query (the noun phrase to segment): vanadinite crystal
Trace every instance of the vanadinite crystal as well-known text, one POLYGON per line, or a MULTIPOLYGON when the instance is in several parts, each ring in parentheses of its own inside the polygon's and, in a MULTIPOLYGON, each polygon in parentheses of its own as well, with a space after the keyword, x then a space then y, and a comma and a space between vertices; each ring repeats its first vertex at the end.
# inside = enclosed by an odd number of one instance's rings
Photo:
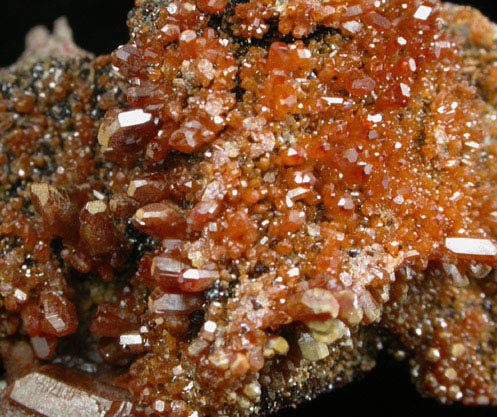
POLYGON ((0 107, 1 160, 6 168, 0 178, 2 326, 0 348, 9 381, 24 375, 8 392, 30 382, 29 370, 39 362, 56 359, 69 365, 116 371, 115 383, 131 393, 136 403, 121 415, 186 417, 214 415, 257 415, 299 402, 352 379, 357 371, 371 369, 379 342, 404 344, 397 356, 411 354, 414 379, 420 391, 446 403, 497 404, 494 319, 497 257, 497 30, 473 9, 442 5, 438 0, 138 0, 129 20, 131 40, 108 57, 52 65, 4 74, 0 107))

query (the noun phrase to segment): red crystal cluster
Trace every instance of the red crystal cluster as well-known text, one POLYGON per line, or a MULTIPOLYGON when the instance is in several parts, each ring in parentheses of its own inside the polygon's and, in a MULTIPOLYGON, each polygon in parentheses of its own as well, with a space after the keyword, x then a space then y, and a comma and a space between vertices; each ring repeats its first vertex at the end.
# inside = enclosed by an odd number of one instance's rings
POLYGON ((160 9, 155 23, 136 27, 131 43, 115 51, 112 61, 129 81, 128 98, 131 108, 109 112, 98 134, 104 153, 125 166, 140 160, 147 169, 129 184, 128 195, 141 205, 132 222, 139 230, 163 240, 162 246, 143 260, 138 278, 153 290, 149 307, 151 316, 191 313, 201 305, 201 293, 217 280, 218 285, 237 283, 237 296, 225 305, 222 319, 207 312, 206 320, 216 324, 214 333, 206 339, 202 334, 187 347, 201 384, 210 384, 213 372, 219 381, 261 370, 268 331, 293 322, 338 319, 350 326, 377 320, 400 265, 425 270, 430 261, 448 264, 463 275, 475 260, 495 267, 497 257, 495 212, 497 204, 491 193, 495 177, 494 148, 486 143, 487 125, 475 122, 486 110, 459 70, 461 59, 455 40, 444 29, 437 1, 337 2, 290 1, 282 3, 254 1, 237 4, 172 1, 160 9), (178 167, 177 152, 194 155, 178 167), (221 23, 213 27, 211 13, 221 13, 221 23), (269 33, 273 19, 278 19, 277 34, 269 33), (264 46, 249 43, 250 39, 265 39, 264 46), (481 161, 482 148, 491 157, 481 161))

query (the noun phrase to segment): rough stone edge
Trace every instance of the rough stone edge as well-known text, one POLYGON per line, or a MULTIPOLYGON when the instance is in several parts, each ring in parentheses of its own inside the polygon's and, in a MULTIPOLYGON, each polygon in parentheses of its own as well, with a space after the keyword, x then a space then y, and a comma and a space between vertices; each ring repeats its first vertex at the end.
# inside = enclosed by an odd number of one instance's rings
POLYGON ((27 34, 25 40, 25 50, 15 63, 8 67, 4 68, 0 68, 0 74, 22 67, 29 66, 50 57, 71 58, 94 58, 93 54, 79 47, 74 41, 73 32, 66 17, 62 16, 54 22, 54 28, 52 33, 44 26, 34 26, 27 34))

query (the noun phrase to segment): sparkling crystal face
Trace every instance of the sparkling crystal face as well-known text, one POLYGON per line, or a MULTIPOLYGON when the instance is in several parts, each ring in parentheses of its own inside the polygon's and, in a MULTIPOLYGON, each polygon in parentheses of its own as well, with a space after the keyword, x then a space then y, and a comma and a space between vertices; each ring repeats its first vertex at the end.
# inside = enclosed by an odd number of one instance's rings
POLYGON ((456 238, 447 238, 445 241, 445 246, 451 251, 457 254, 464 255, 482 256, 495 257, 497 254, 497 247, 493 241, 489 239, 456 238))
POLYGON ((152 115, 143 111, 144 110, 138 109, 140 110, 134 110, 123 112, 118 115, 119 124, 123 128, 142 125, 151 121, 152 115))
POLYGON ((414 15, 415 20, 416 19, 423 20, 427 20, 431 14, 432 12, 432 8, 427 6, 419 6, 414 15))
POLYGON ((50 415, 54 417, 62 417, 75 413, 83 417, 89 417, 103 413, 110 415, 126 414, 132 410, 132 404, 128 399, 126 393, 105 384, 93 381, 87 374, 75 371, 67 371, 63 367, 55 365, 40 367, 37 372, 33 372, 14 384, 9 395, 9 399, 22 406, 26 413, 35 413, 39 415, 50 415))

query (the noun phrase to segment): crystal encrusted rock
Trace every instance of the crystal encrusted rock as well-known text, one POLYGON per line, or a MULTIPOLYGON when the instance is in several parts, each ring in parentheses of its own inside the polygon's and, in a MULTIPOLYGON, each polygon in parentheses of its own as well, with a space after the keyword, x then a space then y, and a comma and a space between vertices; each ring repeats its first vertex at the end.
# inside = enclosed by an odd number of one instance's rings
POLYGON ((497 111, 496 32, 494 26, 473 9, 442 5, 438 0, 282 0, 220 1, 138 0, 129 20, 131 40, 108 57, 50 62, 12 70, 0 78, 0 160, 6 168, 0 177, 0 289, 1 301, 0 352, 11 387, 6 392, 3 410, 28 409, 41 414, 70 408, 70 402, 19 397, 19 386, 34 386, 40 377, 86 401, 97 401, 117 415, 186 417, 216 415, 260 415, 311 397, 372 367, 377 348, 392 341, 403 345, 397 356, 411 356, 413 377, 420 391, 448 404, 497 405, 494 343, 497 327, 493 317, 497 255, 497 111), (53 360, 95 372, 95 380, 109 378, 132 396, 97 395, 64 367, 32 371, 39 363, 53 360))

